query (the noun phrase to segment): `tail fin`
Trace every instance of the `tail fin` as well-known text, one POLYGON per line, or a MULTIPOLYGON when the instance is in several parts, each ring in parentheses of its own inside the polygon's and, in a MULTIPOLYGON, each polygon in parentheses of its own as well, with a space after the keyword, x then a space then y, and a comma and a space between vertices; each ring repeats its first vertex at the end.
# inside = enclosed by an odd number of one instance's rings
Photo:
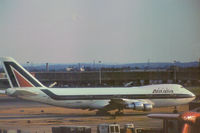
POLYGON ((12 58, 8 57, 1 57, 0 60, 2 61, 3 67, 9 81, 9 83, 11 87, 11 88, 20 87, 43 87, 45 86, 41 84, 43 83, 41 83, 26 70, 20 65, 12 58))

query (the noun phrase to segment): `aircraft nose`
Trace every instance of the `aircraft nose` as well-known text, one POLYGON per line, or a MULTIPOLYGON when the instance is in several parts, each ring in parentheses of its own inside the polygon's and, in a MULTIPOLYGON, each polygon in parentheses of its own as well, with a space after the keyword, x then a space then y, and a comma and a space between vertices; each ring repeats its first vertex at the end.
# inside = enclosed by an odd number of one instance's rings
POLYGON ((185 88, 186 92, 191 99, 191 101, 195 99, 196 97, 196 95, 189 90, 185 88))
POLYGON ((191 98, 192 96, 192 100, 194 100, 196 97, 196 95, 191 92, 190 93, 191 98))
POLYGON ((191 95, 195 100, 196 96, 196 95, 192 93, 191 92, 191 95))
POLYGON ((195 94, 188 90, 190 95, 193 97, 196 97, 195 94))
POLYGON ((196 95, 192 93, 191 95, 194 97, 196 97, 196 95))

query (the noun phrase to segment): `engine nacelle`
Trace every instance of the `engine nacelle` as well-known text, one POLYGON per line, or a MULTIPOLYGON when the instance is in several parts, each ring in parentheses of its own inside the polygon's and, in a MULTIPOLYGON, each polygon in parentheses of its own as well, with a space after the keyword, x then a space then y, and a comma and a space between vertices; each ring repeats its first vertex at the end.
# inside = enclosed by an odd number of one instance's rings
POLYGON ((136 102, 128 104, 127 104, 125 108, 127 109, 131 109, 139 111, 151 111, 153 108, 154 107, 150 104, 145 104, 141 102, 136 102))
POLYGON ((135 107, 135 110, 139 111, 143 111, 144 109, 144 104, 140 102, 136 102, 134 103, 135 107))
POLYGON ((131 109, 141 111, 145 108, 144 107, 143 103, 139 102, 133 102, 135 103, 130 103, 126 105, 127 110, 128 109, 131 109))
POLYGON ((135 109, 135 105, 132 103, 130 104, 128 104, 124 107, 127 109, 135 109))
POLYGON ((151 111, 153 109, 153 105, 149 104, 144 104, 144 110, 142 111, 151 111))

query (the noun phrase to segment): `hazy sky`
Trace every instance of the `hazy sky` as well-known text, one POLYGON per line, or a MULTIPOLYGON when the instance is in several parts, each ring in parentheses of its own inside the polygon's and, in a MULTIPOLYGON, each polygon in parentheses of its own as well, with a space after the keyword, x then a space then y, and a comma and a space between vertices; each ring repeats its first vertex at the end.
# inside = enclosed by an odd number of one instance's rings
POLYGON ((196 61, 200 58, 200 0, 0 0, 0 56, 12 56, 20 62, 30 61, 35 63, 48 62, 56 63, 83 62, 93 62, 93 60, 109 63, 120 63, 147 62, 148 58, 152 62, 172 62, 175 60, 183 62, 196 61))

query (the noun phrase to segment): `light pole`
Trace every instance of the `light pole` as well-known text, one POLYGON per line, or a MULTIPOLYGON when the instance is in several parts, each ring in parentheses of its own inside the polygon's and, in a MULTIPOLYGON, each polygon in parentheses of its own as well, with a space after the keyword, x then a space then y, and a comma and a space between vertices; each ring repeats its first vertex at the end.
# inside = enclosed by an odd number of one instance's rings
POLYGON ((102 79, 101 74, 101 61, 99 61, 99 83, 101 86, 102 80, 101 77, 102 79))
POLYGON ((176 75, 176 60, 174 60, 174 82, 176 83, 177 76, 176 75))
POLYGON ((30 71, 30 67, 29 69, 30 65, 29 67, 30 62, 28 61, 26 62, 27 66, 27 70, 30 71))

